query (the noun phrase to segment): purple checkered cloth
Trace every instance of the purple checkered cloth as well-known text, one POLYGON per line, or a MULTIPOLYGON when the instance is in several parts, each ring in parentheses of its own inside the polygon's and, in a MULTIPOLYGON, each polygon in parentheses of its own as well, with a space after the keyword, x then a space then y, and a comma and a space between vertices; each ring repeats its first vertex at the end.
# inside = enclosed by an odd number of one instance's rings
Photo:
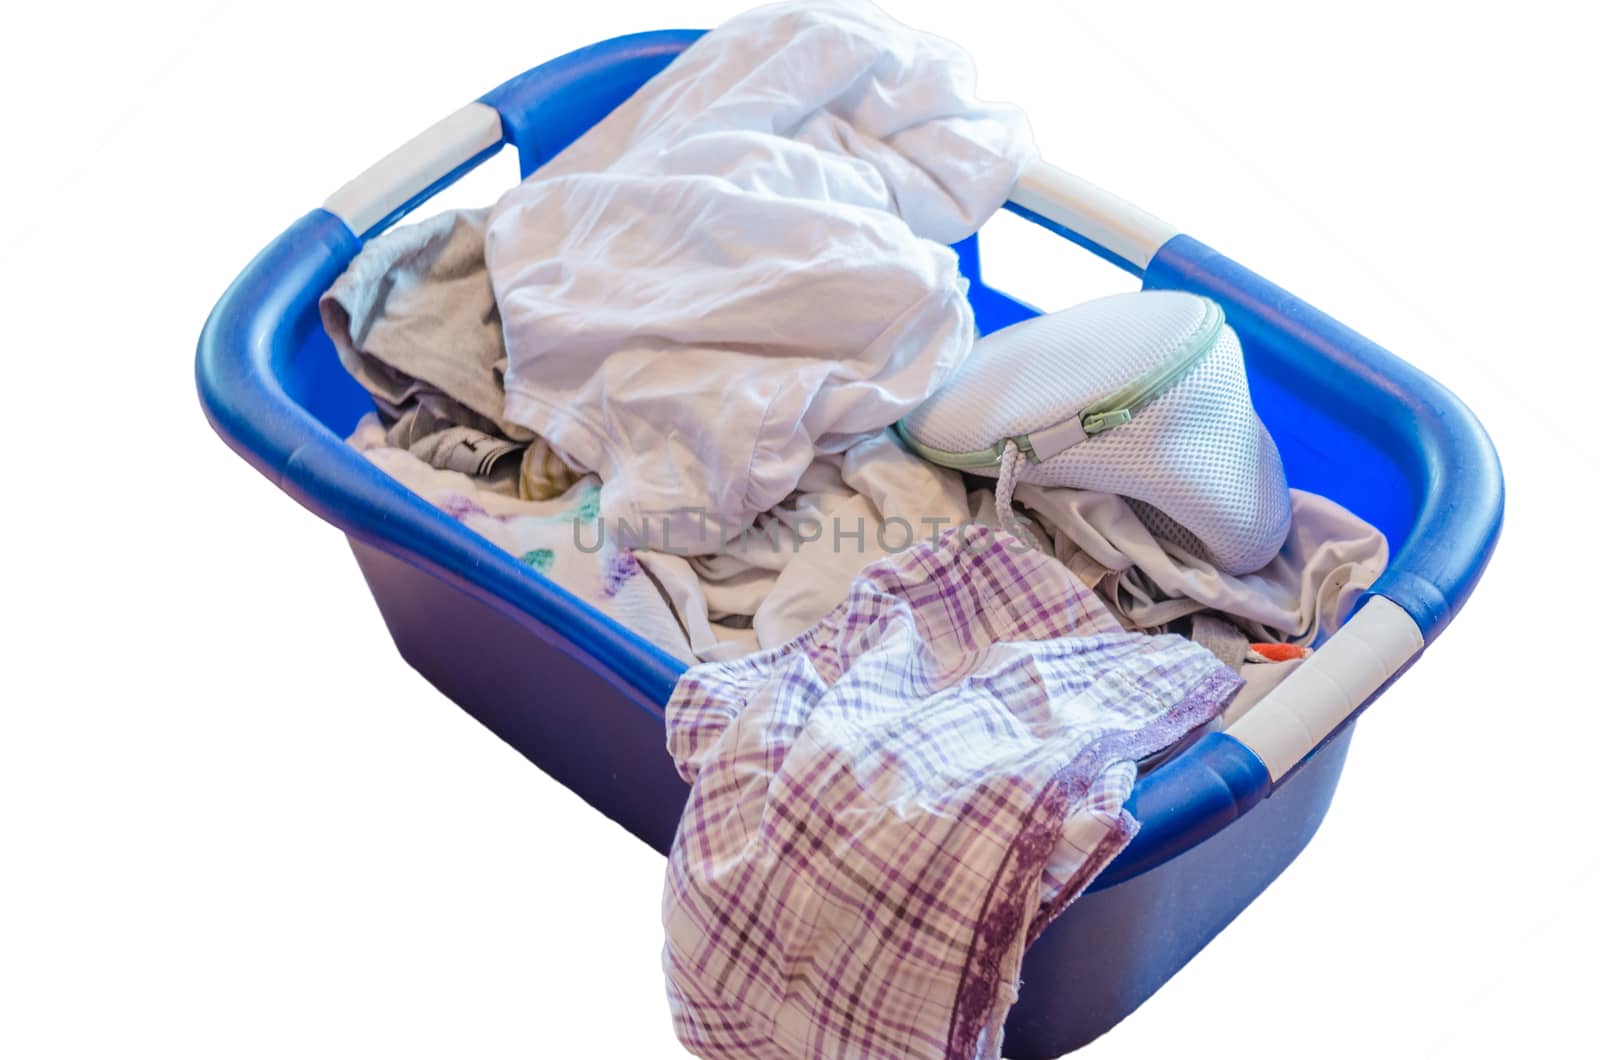
POLYGON ((781 648, 688 670, 667 706, 669 748, 692 791, 671 852, 664 904, 664 963, 676 1032, 685 1046, 700 1056, 735 1059, 996 1057, 1026 947, 1129 841, 1138 825, 1123 808, 1141 759, 1218 714, 1241 682, 1209 652, 1183 638, 1125 632, 1100 601, 1058 562, 986 527, 962 527, 872 564, 857 577, 846 601, 808 632, 781 648))

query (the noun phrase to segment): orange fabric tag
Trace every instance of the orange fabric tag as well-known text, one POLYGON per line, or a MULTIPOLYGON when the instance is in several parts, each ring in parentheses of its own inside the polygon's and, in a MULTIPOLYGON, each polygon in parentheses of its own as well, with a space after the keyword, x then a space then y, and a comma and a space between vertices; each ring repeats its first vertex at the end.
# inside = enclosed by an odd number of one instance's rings
POLYGON ((1305 658, 1310 654, 1309 650, 1301 646, 1287 643, 1252 643, 1250 649, 1268 661, 1273 662, 1281 662, 1305 658))

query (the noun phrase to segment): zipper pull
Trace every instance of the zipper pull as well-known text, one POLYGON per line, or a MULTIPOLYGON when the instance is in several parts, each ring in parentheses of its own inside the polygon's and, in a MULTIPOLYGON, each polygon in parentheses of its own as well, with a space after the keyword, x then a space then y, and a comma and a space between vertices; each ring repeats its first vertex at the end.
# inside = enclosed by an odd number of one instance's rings
POLYGON ((1129 423, 1133 417, 1132 411, 1126 408, 1095 412, 1086 414, 1081 421, 1084 433, 1088 435, 1094 435, 1117 426, 1129 423))

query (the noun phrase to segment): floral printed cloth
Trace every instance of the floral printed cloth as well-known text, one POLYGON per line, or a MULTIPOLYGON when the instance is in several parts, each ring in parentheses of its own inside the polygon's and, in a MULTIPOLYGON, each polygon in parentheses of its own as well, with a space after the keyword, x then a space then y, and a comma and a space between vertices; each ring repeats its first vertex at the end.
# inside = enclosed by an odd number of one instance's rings
POLYGON ((684 662, 695 658, 672 607, 624 540, 605 532, 599 522, 600 483, 593 475, 578 479, 554 497, 537 501, 523 500, 486 487, 481 480, 456 471, 435 468, 409 451, 389 447, 385 428, 375 414, 365 416, 349 440, 366 458, 407 488, 609 618, 684 662))
POLYGON ((811 630, 778 649, 689 669, 667 705, 668 745, 692 791, 670 855, 664 905, 664 961, 675 1028, 685 1046, 702 1057, 733 1058, 998 1058, 1003 1020, 1016 997, 1023 951, 1131 839, 1138 824, 1124 809, 1140 760, 1220 713, 1241 681, 1207 650, 1176 636, 1125 632, 1099 599, 1060 564, 1002 532, 969 525, 876 562, 859 574, 846 600, 811 630))

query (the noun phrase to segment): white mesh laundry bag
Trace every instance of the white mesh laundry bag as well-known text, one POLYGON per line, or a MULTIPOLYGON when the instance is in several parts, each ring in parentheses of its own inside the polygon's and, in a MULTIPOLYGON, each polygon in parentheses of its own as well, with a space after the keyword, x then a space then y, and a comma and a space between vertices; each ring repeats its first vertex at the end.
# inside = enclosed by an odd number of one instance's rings
POLYGON ((1114 493, 1129 498, 1155 534, 1202 556, 1230 575, 1253 572, 1266 565, 1281 549, 1290 526, 1290 498, 1278 450, 1252 407, 1239 340, 1213 301, 1182 292, 1146 291, 1115 295, 1024 321, 980 339, 953 379, 896 426, 910 448, 932 462, 998 478, 999 511, 1009 513, 1011 489, 1017 481, 1114 493))

